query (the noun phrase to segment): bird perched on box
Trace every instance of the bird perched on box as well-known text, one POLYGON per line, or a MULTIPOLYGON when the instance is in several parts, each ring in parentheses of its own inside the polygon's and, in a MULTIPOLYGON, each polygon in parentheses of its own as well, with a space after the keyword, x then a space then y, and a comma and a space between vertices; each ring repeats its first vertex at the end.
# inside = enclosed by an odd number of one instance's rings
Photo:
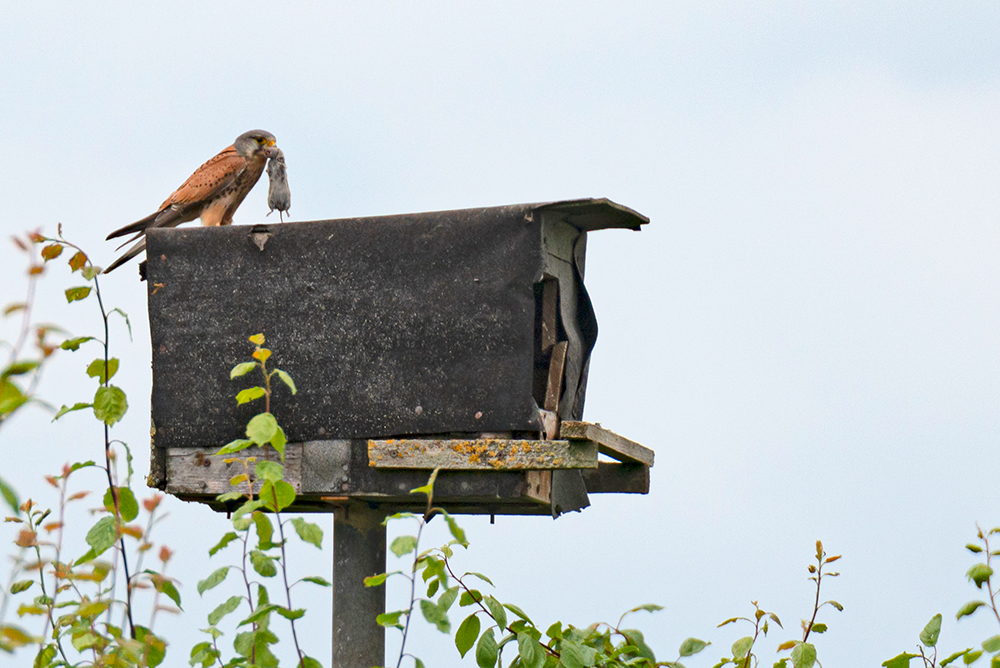
POLYGON ((197 169, 153 214, 109 234, 107 240, 136 233, 119 248, 139 239, 134 245, 106 269, 106 274, 145 250, 145 234, 147 229, 154 227, 172 227, 200 218, 204 226, 230 225, 236 210, 262 175, 267 160, 280 154, 273 134, 262 130, 253 130, 242 134, 228 147, 197 169))

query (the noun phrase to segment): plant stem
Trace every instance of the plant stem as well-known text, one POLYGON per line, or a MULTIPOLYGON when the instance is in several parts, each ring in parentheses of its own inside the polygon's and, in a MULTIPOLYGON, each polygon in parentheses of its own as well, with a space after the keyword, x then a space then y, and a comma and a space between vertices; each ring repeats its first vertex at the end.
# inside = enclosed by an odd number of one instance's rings
POLYGON ((420 539, 423 530, 426 525, 426 521, 421 518, 417 536, 417 540, 414 549, 414 559, 411 573, 409 577, 411 581, 411 593, 409 606, 403 631, 399 657, 397 661, 396 668, 400 668, 404 655, 407 637, 414 606, 416 599, 415 594, 415 590, 417 575, 417 566, 419 558, 419 547, 420 539))
MULTIPOLYGON (((282 573, 286 594, 286 599, 289 612, 293 609, 292 604, 290 587, 288 582, 287 567, 287 557, 285 547, 285 536, 280 515, 276 510, 275 515, 277 522, 281 540, 280 547, 282 557, 281 560, 282 573)), ((299 657, 298 665, 301 668, 304 661, 304 655, 299 646, 294 619, 289 619, 294 644, 298 658, 299 657)), ((274 493, 272 487, 272 493, 275 497, 275 507, 277 507, 276 493, 274 493)))

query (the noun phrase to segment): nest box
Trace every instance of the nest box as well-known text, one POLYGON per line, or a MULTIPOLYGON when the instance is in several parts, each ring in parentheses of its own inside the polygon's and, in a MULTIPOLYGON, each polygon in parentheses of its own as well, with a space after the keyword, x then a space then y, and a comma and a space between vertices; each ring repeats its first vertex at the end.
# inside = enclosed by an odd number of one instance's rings
POLYGON ((435 490, 436 502, 456 512, 554 514, 587 506, 587 492, 647 492, 652 451, 583 420, 589 359, 597 338, 597 320, 584 283, 587 233, 610 228, 637 230, 649 220, 634 211, 602 198, 391 216, 266 225, 148 230, 146 271, 152 350, 152 483, 182 498, 212 503, 216 494, 228 491, 229 467, 211 453, 243 433, 247 420, 263 408, 255 404, 237 405, 234 393, 259 381, 253 374, 230 381, 229 370, 253 351, 246 337, 263 332, 274 364, 292 375, 299 391, 293 396, 283 385, 276 387, 271 408, 288 436, 286 476, 298 492, 295 510, 325 510, 347 499, 367 501, 389 509, 419 505, 407 492, 425 482, 429 469, 442 468, 435 490), (618 460, 598 462, 598 451, 618 460))

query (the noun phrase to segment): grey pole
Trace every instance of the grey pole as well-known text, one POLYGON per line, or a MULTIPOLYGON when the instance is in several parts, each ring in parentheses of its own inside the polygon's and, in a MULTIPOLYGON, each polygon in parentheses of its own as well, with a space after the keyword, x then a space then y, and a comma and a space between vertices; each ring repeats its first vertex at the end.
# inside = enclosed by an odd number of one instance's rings
POLYGON ((370 668, 384 665, 385 653, 385 629, 376 623, 376 617, 385 611, 385 586, 366 588, 363 584, 363 578, 386 571, 386 529, 382 524, 385 514, 363 502, 350 501, 347 505, 336 509, 334 515, 333 605, 332 668, 370 668))

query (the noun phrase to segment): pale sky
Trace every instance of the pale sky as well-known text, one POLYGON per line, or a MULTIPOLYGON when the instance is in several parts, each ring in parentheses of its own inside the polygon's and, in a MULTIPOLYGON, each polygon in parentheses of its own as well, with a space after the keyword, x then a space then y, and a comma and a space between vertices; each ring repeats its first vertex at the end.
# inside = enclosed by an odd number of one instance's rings
MULTIPOLYGON (((816 538, 844 557, 826 594, 846 607, 820 617, 831 629, 814 639, 824 666, 873 666, 916 645, 918 633, 934 613, 944 613, 941 646, 950 653, 999 632, 985 617, 954 621, 958 607, 981 594, 965 581, 976 524, 1000 525, 997 494, 1000 380, 1000 225, 1000 44, 996 3, 867 3, 578 2, 296 3, 278 8, 265 3, 0 3, 0 118, 5 148, 0 170, 7 206, 5 235, 58 225, 104 266, 114 257, 106 233, 148 214, 199 165, 250 128, 272 131, 287 158, 294 221, 608 196, 651 217, 644 232, 603 231, 589 238, 587 281, 601 327, 591 368, 586 417, 656 450, 649 496, 593 496, 590 509, 559 518, 462 518, 472 544, 459 566, 491 575, 501 600, 521 605, 539 624, 613 622, 628 607, 657 602, 667 609, 635 620, 660 659, 670 659, 688 635, 715 643, 687 666, 711 666, 743 632, 717 623, 752 611, 751 599, 778 613, 788 630, 761 645, 764 666, 812 608, 806 570, 816 538)), ((186 614, 157 624, 172 643, 168 663, 182 666, 222 593, 200 601, 195 582, 225 562, 206 553, 228 524, 205 508, 175 501, 158 537, 173 548, 186 614)), ((41 477, 66 461, 99 457, 100 427, 84 414, 53 425, 35 408, 2 431, 2 474, 26 495, 45 493, 41 477)), ((149 343, 144 290, 130 265, 102 282, 107 300, 132 315, 134 342, 119 327, 112 336, 131 410, 114 433, 134 448, 139 491, 148 468, 149 343)), ((55 405, 88 400, 90 352, 58 355, 40 390, 55 405)), ((92 304, 61 304, 71 280, 57 270, 42 283, 39 314, 80 334, 97 332, 92 304)), ((329 665, 329 596, 314 588, 305 622, 307 651, 329 665)), ((451 641, 421 622, 410 647, 429 667, 463 666, 451 641)), ((0 294, 4 303, 20 298, 23 265, 9 244, 0 245, 0 294)), ((329 575, 331 519, 322 517, 327 551, 298 550, 302 572, 329 575)), ((235 215, 238 224, 264 221, 266 184, 260 184, 235 215)), ((0 543, 10 545, 12 525, 0 525, 0 543)), ((398 608, 404 593, 397 583, 389 606, 398 608)), ((434 525, 428 545, 446 537, 434 525)), ((11 665, 31 665, 23 652, 11 665)))

